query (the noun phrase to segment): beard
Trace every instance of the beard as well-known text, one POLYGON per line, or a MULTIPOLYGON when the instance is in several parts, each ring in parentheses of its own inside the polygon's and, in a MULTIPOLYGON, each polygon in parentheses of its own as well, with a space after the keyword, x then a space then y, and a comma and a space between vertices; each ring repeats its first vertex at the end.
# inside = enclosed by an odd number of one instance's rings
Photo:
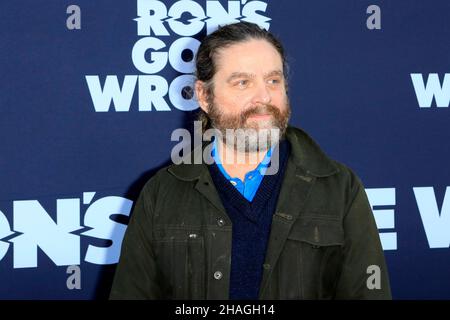
POLYGON ((286 102, 282 109, 278 108, 271 104, 261 104, 250 107, 237 114, 229 115, 222 112, 220 107, 211 102, 209 109, 208 116, 211 122, 212 128, 218 131, 218 135, 221 137, 224 144, 239 152, 252 153, 256 152, 267 151, 284 137, 290 116, 291 110, 288 98, 286 96, 286 102), (269 115, 269 118, 259 119, 254 119, 250 117, 259 115, 269 115))

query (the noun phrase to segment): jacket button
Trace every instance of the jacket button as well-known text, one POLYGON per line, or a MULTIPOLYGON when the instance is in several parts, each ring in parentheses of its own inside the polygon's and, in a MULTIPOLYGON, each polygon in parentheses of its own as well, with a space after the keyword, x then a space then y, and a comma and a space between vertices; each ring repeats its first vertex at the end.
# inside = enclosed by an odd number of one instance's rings
POLYGON ((221 218, 220 217, 217 221, 218 226, 222 227, 223 226, 225 225, 225 221, 221 218))
POLYGON ((271 264, 263 264, 263 268, 267 270, 269 270, 271 266, 269 265, 271 264))
POLYGON ((222 272, 218 271, 214 272, 214 277, 216 280, 220 280, 221 279, 223 275, 222 276, 222 272))

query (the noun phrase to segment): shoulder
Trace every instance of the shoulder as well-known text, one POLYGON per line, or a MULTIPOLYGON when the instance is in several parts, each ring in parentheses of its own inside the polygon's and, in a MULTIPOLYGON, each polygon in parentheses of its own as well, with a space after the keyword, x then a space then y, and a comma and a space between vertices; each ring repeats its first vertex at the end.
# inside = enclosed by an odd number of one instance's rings
POLYGON ((172 199, 183 193, 192 192, 197 181, 205 171, 208 171, 206 165, 202 164, 203 165, 181 163, 183 164, 171 164, 161 168, 149 179, 147 181, 142 189, 141 196, 145 197, 148 200, 152 200, 155 204, 157 200, 172 199))
POLYGON ((294 127, 288 127, 287 134, 286 132, 287 139, 290 143, 292 148, 292 159, 307 172, 318 178, 325 178, 330 177, 345 180, 352 184, 361 182, 353 170, 345 164, 337 160, 332 158, 323 151, 318 142, 302 129, 294 127))

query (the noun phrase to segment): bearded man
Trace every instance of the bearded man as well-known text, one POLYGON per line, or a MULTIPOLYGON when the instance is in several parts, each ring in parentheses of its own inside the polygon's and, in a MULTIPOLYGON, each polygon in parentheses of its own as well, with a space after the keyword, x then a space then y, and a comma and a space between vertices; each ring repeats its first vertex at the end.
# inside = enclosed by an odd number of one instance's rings
POLYGON ((196 55, 196 75, 195 92, 199 104, 203 132, 214 130, 210 162, 174 164, 162 169, 146 183, 135 206, 123 241, 121 254, 110 295, 112 299, 384 299, 391 299, 388 274, 376 224, 361 181, 348 167, 329 158, 303 130, 289 126, 290 108, 287 92, 286 61, 282 44, 270 33, 254 24, 242 22, 221 27, 203 40, 196 55))

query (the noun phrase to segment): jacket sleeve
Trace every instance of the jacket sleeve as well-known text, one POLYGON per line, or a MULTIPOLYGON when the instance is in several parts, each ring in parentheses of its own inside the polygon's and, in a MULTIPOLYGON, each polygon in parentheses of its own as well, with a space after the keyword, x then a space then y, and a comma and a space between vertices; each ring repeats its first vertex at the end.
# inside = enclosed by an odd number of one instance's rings
POLYGON ((158 281, 159 270, 155 260, 155 255, 152 246, 152 222, 153 208, 152 189, 154 189, 154 179, 152 178, 145 186, 141 192, 133 210, 122 244, 120 258, 116 270, 110 294, 110 299, 162 299, 162 289, 158 281))
POLYGON ((364 188, 360 180, 352 173, 353 178, 352 195, 352 199, 349 204, 347 212, 344 218, 344 231, 345 235, 343 252, 344 256, 341 274, 338 282, 336 294, 336 299, 392 299, 388 274, 383 251, 374 217, 364 188))

